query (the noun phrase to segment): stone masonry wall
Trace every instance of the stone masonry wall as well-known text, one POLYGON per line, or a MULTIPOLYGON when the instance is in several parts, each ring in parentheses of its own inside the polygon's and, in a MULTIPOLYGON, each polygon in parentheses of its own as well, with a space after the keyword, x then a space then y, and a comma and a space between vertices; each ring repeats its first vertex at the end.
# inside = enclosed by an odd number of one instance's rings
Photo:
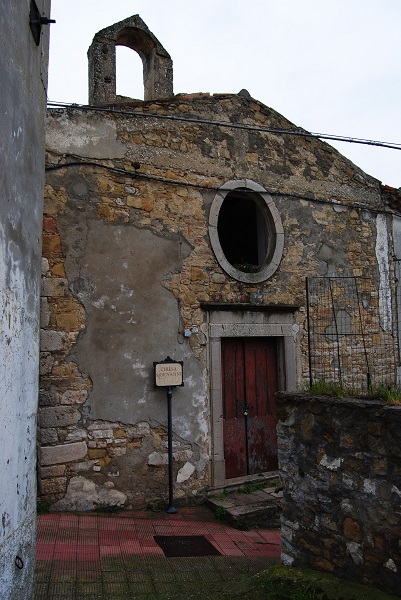
POLYGON ((378 182, 365 174, 328 145, 317 140, 276 136, 267 132, 232 129, 205 123, 158 119, 147 114, 206 119, 285 129, 295 127, 271 109, 242 95, 177 95, 173 100, 132 103, 115 107, 136 114, 98 112, 76 108, 49 111, 47 127, 47 165, 56 169, 47 172, 44 213, 40 425, 40 490, 43 499, 56 507, 79 506, 91 508, 94 503, 138 506, 164 494, 167 488, 166 445, 166 404, 164 395, 153 388, 153 362, 169 355, 184 362, 185 386, 174 393, 173 420, 175 451, 175 493, 179 496, 198 495, 210 482, 211 441, 208 350, 208 327, 204 303, 299 307, 294 316, 297 333, 297 377, 300 384, 307 376, 307 339, 305 323, 305 277, 309 275, 368 275, 376 272, 377 211, 382 207, 378 182), (212 251, 208 230, 208 215, 217 189, 227 181, 249 178, 271 192, 284 226, 284 250, 280 266, 270 279, 254 285, 237 281, 223 271, 212 251))
POLYGON ((344 578, 372 584, 400 596, 401 557, 401 407, 386 405, 382 401, 355 399, 338 399, 279 393, 277 400, 279 466, 284 485, 282 524, 282 560, 287 564, 310 567, 329 572, 344 578))

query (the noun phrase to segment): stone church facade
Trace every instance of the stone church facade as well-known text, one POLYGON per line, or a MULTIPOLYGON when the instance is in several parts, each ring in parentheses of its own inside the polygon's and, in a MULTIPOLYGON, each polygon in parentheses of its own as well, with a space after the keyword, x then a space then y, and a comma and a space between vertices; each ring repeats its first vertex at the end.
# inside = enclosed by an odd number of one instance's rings
POLYGON ((142 507, 167 495, 167 418, 166 389, 154 386, 154 363, 168 357, 183 362, 184 386, 173 389, 174 497, 199 498, 207 490, 277 470, 274 397, 276 390, 296 390, 308 380, 308 339, 304 280, 309 276, 378 277, 386 286, 392 274, 393 213, 383 201, 381 185, 325 143, 313 137, 286 135, 284 130, 303 131, 244 91, 237 94, 173 94, 172 59, 137 15, 97 33, 89 51, 90 106, 49 109, 47 125, 47 168, 43 233, 41 386, 39 417, 40 495, 55 509, 91 509, 104 506, 142 507), (144 62, 145 99, 140 102, 115 95, 115 46, 121 44, 136 50, 144 62))

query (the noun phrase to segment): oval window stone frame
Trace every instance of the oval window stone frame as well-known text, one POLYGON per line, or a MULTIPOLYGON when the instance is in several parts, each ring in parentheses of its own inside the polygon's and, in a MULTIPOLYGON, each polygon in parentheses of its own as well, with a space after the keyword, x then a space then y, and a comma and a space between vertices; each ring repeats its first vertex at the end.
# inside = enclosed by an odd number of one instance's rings
POLYGON ((260 184, 248 179, 232 180, 222 185, 217 192, 214 198, 210 209, 209 218, 209 234, 211 245, 217 261, 223 270, 230 276, 239 281, 246 283, 259 283, 268 279, 273 275, 279 266, 281 261, 284 247, 284 231, 280 215, 271 196, 260 184), (227 259, 222 249, 218 232, 218 222, 220 210, 227 195, 231 192, 238 190, 239 192, 246 189, 256 193, 263 201, 266 214, 273 230, 274 240, 274 250, 266 258, 265 262, 259 270, 253 273, 242 272, 234 267, 227 259))

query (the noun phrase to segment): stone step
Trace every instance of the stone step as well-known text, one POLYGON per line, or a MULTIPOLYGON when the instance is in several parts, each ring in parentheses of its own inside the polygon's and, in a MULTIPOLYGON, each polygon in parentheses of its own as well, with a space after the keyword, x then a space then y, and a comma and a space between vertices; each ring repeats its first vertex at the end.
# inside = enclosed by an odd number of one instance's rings
POLYGON ((282 492, 270 487, 269 487, 249 493, 232 492, 209 495, 206 499, 206 505, 210 507, 214 512, 217 518, 224 520, 236 527, 243 530, 256 529, 254 528, 275 529, 280 527, 281 502, 282 492))

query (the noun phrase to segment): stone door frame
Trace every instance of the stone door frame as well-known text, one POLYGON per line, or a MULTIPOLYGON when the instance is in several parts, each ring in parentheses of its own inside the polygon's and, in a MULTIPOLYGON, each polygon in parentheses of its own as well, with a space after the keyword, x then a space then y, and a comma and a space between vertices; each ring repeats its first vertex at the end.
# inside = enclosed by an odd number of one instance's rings
POLYGON ((221 345, 221 339, 225 337, 277 337, 277 346, 278 384, 279 390, 296 391, 296 336, 300 327, 294 323, 293 313, 297 307, 276 308, 263 306, 236 307, 208 306, 207 311, 208 335, 208 355, 210 391, 211 452, 211 487, 219 487, 234 482, 239 483, 250 478, 250 476, 230 480, 225 478, 225 467, 223 441, 223 415, 221 345))

